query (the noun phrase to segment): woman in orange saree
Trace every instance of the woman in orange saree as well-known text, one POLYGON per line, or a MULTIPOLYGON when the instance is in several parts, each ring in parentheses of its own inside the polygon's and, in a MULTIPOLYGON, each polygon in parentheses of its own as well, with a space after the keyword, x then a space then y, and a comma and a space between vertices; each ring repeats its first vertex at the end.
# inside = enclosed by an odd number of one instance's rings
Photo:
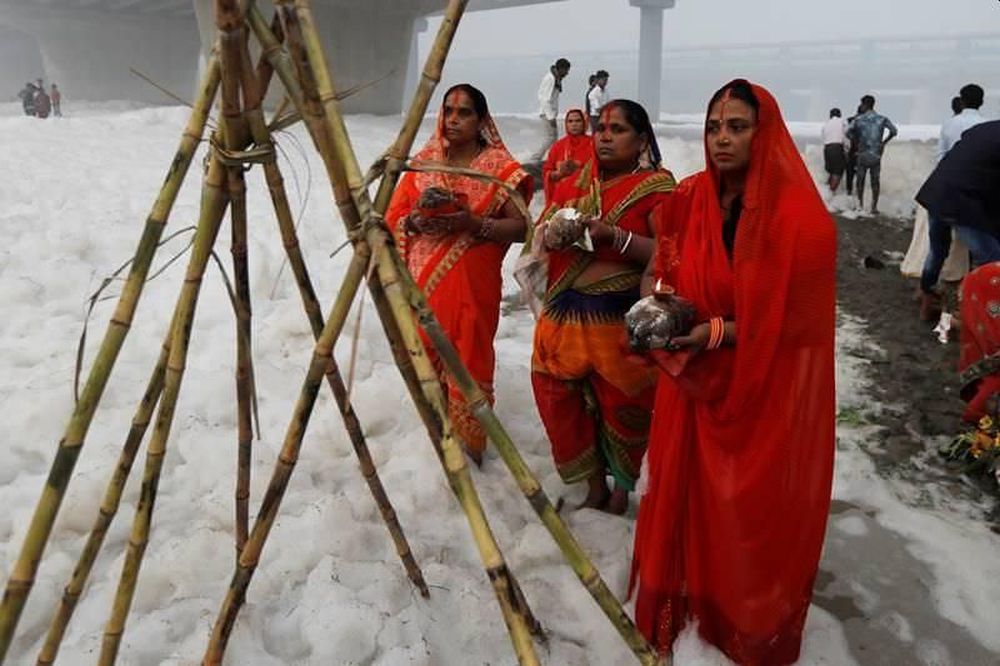
POLYGON ((675 184, 671 174, 659 167, 660 157, 648 116, 641 106, 626 99, 609 102, 600 118, 595 136, 597 168, 590 179, 562 191, 541 217, 536 233, 542 233, 548 250, 548 283, 535 333, 532 366, 532 381, 537 405, 548 436, 557 468, 565 483, 588 481, 588 496, 583 506, 619 513, 625 512, 646 444, 657 371, 649 365, 628 361, 623 315, 638 298, 642 269, 654 251, 653 230, 675 184), (586 226, 595 249, 589 251, 554 241, 553 214, 559 208, 573 208, 587 216, 586 226), (608 490, 606 474, 614 476, 614 490, 608 490))
MULTIPOLYGON (((528 222, 511 200, 509 191, 492 182, 437 172, 409 172, 401 179, 385 216, 407 266, 426 295, 434 313, 458 351, 461 358, 492 404, 495 357, 493 342, 499 319, 501 292, 501 263, 511 243, 524 240, 528 222), (458 212, 429 212, 420 196, 431 188, 438 188, 456 197, 458 212)), ((488 174, 514 188, 529 202, 533 192, 533 182, 504 146, 481 92, 469 84, 459 84, 446 91, 435 134, 415 157, 414 161, 446 166, 470 168, 488 174)), ((453 380, 445 374, 431 345, 425 339, 425 347, 437 366, 447 391, 449 415, 455 431, 471 457, 480 465, 486 445, 486 433, 471 413, 453 380)))
POLYGON ((542 177, 546 208, 550 205, 559 190, 580 188, 580 183, 589 183, 592 178, 592 162, 596 159, 593 137, 586 133, 588 120, 581 109, 571 109, 565 114, 564 123, 566 135, 551 146, 542 169, 542 177))
POLYGON ((835 438, 834 345, 836 231, 784 122, 775 99, 763 88, 738 79, 719 90, 710 102, 705 138, 707 169, 681 182, 672 201, 670 229, 682 229, 682 243, 663 242, 651 267, 659 284, 694 303, 700 321, 688 335, 671 340, 670 350, 653 353, 664 372, 658 388, 644 474, 648 480, 639 507, 633 566, 637 625, 652 643, 666 653, 688 619, 695 620, 701 636, 739 664, 789 664, 798 659, 802 633, 818 567, 830 501, 835 438))

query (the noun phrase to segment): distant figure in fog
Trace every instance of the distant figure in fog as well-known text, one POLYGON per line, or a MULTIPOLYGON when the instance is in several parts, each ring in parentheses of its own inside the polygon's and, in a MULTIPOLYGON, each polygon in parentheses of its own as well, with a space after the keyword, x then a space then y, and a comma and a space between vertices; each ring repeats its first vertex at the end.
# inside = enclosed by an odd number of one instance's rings
POLYGON ((880 191, 880 176, 882 155, 886 144, 896 136, 898 131, 895 125, 887 118, 875 112, 875 98, 871 95, 866 95, 861 98, 862 113, 854 121, 849 130, 858 141, 857 168, 857 191, 860 209, 864 210, 864 189, 866 178, 869 173, 871 177, 872 201, 870 213, 878 214, 878 203, 880 191))
POLYGON ((595 84, 588 93, 588 112, 591 132, 595 131, 603 108, 609 100, 609 96, 606 89, 609 78, 609 73, 605 70, 598 70, 594 75, 595 84))
POLYGON ((824 125, 821 132, 822 139, 824 146, 824 163, 825 169, 828 174, 828 185, 832 193, 836 193, 846 168, 848 143, 846 136, 847 124, 839 108, 833 108, 830 112, 830 118, 824 125))
POLYGON ((530 159, 535 162, 539 162, 543 160, 548 149, 557 140, 557 118, 559 114, 559 96, 562 91, 562 81, 568 74, 572 65, 566 58, 559 58, 550 68, 549 72, 544 75, 540 83, 537 95, 539 103, 539 115, 541 119, 544 133, 544 138, 540 146, 530 159))
POLYGON ((35 95, 35 112, 37 117, 43 119, 47 118, 50 114, 51 110, 51 103, 50 98, 45 92, 44 88, 39 88, 35 95))
POLYGON ((60 106, 61 102, 61 93, 54 82, 52 83, 50 96, 54 117, 62 117, 60 106))
POLYGON ((585 102, 584 104, 585 114, 588 119, 591 117, 592 113, 590 106, 590 94, 596 84, 596 74, 591 74, 588 78, 588 87, 585 96, 585 102))
MULTIPOLYGON (((848 130, 847 137, 848 141, 848 145, 845 168, 846 172, 846 189, 849 196, 853 194, 856 174, 858 143, 856 138, 848 130)), ((855 114, 847 119, 847 125, 849 130, 855 120, 863 111, 860 105, 855 114)))
POLYGON ((35 116, 35 88, 32 83, 28 82, 22 90, 18 94, 18 96, 21 100, 24 114, 28 116, 35 116))

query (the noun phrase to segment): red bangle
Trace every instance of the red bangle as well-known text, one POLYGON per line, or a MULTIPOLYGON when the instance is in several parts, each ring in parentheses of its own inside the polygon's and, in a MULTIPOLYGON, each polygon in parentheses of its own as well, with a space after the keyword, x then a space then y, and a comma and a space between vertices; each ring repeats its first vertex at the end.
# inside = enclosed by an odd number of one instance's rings
POLYGON ((725 333, 725 327, 724 320, 720 317, 714 317, 709 320, 710 330, 709 339, 705 349, 712 350, 718 349, 723 344, 725 333))

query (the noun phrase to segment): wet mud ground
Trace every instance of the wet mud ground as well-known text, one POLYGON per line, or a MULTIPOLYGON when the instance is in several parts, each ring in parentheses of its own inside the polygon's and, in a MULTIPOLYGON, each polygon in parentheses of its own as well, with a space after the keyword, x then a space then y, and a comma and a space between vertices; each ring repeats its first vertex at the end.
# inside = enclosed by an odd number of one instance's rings
MULTIPOLYGON (((842 410, 838 417, 842 423, 855 423, 866 432, 860 443, 840 443, 837 447, 860 445, 873 460, 880 477, 897 481, 914 491, 904 499, 917 512, 955 502, 969 508, 996 531, 999 523, 995 487, 991 480, 970 478, 936 451, 954 435, 964 405, 958 396, 956 364, 958 355, 957 330, 948 344, 941 344, 932 332, 933 325, 919 321, 915 293, 917 281, 900 276, 898 254, 907 250, 912 228, 909 222, 879 217, 853 220, 839 217, 838 300, 841 318, 858 322, 871 344, 849 348, 846 353, 864 360, 870 382, 867 407, 842 410)), ((924 664, 928 666, 993 665, 1000 663, 1000 656, 980 644, 965 628, 941 616, 932 600, 939 574, 913 555, 907 539, 879 523, 877 508, 835 499, 832 506, 825 551, 815 588, 814 603, 839 618, 856 663, 867 665, 924 664), (856 530, 843 530, 844 524, 856 525, 856 530)))

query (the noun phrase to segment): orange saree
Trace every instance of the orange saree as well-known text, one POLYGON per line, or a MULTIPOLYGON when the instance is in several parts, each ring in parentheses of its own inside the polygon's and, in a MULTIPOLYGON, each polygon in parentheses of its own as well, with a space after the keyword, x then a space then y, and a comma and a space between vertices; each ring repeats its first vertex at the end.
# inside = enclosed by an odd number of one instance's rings
MULTIPOLYGON (((638 299, 642 268, 624 261, 618 251, 603 247, 592 253, 573 248, 549 252, 549 283, 535 332, 532 365, 532 380, 536 402, 550 441, 557 469, 566 483, 578 482, 606 468, 620 487, 631 491, 637 478, 648 435, 656 373, 649 365, 628 359, 624 314, 638 299), (621 263, 621 270, 585 286, 574 286, 574 282, 595 259, 621 263)), ((606 223, 646 237, 658 222, 675 183, 669 172, 658 170, 634 173, 603 183, 594 179, 572 197, 557 199, 542 216, 543 223, 559 208, 571 207, 588 214, 600 214, 606 223)))
MULTIPOLYGON (((453 175, 408 172, 400 181, 386 214, 386 219, 409 269, 426 295, 430 306, 472 375, 492 402, 495 355, 493 343, 499 320, 501 292, 501 264, 510 244, 478 240, 466 232, 440 236, 430 236, 408 232, 400 223, 415 207, 422 192, 429 187, 438 187, 466 195, 471 212, 487 217, 499 214, 509 197, 508 192, 496 184, 453 175)), ((491 118, 486 118, 482 149, 469 166, 503 181, 516 188, 526 201, 530 201, 533 191, 532 179, 507 151, 491 118)), ((461 393, 440 365, 432 346, 425 339, 425 347, 437 366, 448 395, 449 415, 456 433, 469 449, 481 453, 486 447, 486 434, 468 409, 461 393)), ((413 160, 431 163, 445 164, 447 145, 442 130, 443 119, 439 117, 437 132, 413 160)))
POLYGON ((724 244, 718 191, 720 177, 713 167, 682 182, 674 196, 671 212, 684 235, 681 244, 660 243, 657 254, 660 276, 695 305, 701 322, 717 315, 736 322, 736 344, 690 356, 657 351, 665 371, 658 386, 646 465, 648 483, 639 508, 633 567, 637 626, 661 651, 668 651, 687 619, 696 619, 701 636, 741 664, 790 664, 797 659, 823 542, 831 492, 835 429, 834 351, 836 230, 783 122, 776 101, 764 88, 753 87, 761 106, 731 259, 724 244))

